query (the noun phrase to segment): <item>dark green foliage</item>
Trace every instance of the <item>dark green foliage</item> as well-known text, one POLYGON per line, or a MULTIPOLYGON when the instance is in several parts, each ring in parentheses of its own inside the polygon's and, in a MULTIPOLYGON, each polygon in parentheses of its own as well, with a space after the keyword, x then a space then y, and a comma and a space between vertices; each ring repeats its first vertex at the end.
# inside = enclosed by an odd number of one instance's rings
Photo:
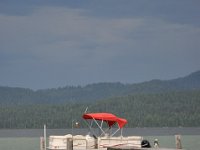
POLYGON ((112 112, 128 119, 129 122, 128 127, 148 127, 161 126, 159 127, 167 126, 165 127, 172 126, 200 126, 200 106, 199 108, 200 102, 200 91, 186 91, 184 92, 174 92, 155 94, 140 94, 129 96, 114 98, 103 102, 99 102, 95 105, 93 109, 95 110, 112 112))
POLYGON ((84 87, 78 86, 79 87, 68 86, 63 88, 42 90, 34 91, 30 89, 4 87, 0 87, 0 128, 42 128, 44 122, 50 128, 71 128, 72 124, 72 120, 79 120, 81 123, 81 127, 86 127, 81 118, 87 106, 90 112, 108 112, 113 113, 128 120, 128 124, 127 127, 152 127, 185 126, 191 126, 195 127, 200 126, 200 71, 198 71, 185 77, 166 81, 154 80, 147 82, 135 84, 107 83, 100 83, 88 85, 84 87))
POLYGON ((0 128, 42 128, 43 124, 47 124, 48 128, 71 128, 72 120, 76 120, 80 121, 81 127, 86 127, 81 117, 84 112, 86 107, 89 107, 88 112, 110 112, 127 119, 128 123, 127 127, 156 127, 185 126, 183 127, 192 126, 200 126, 200 90, 193 90, 195 91, 171 92, 166 93, 144 94, 137 94, 120 97, 111 98, 91 103, 71 103, 71 102, 64 104, 47 104, 37 105, 39 104, 25 105, 8 106, 2 105, 0 107, 0 128))

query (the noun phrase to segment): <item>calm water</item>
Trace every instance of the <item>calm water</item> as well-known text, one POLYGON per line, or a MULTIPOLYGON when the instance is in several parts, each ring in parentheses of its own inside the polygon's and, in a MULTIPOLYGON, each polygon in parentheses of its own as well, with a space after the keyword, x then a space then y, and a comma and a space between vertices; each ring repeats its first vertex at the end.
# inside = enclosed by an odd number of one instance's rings
MULTIPOLYGON (((155 138, 159 139, 159 142, 162 148, 163 147, 174 148, 175 146, 175 140, 174 135, 176 134, 180 134, 182 135, 181 140, 182 138, 182 146, 187 150, 200 150, 200 128, 135 128, 133 129, 124 129, 123 133, 124 137, 126 135, 140 135, 144 136, 145 139, 149 140, 152 145, 153 142, 155 138)), ((43 130, 41 129, 31 129, 23 130, 14 129, 12 130, 0 130, 0 150, 39 150, 39 145, 40 141, 39 137, 43 135, 43 130)), ((63 135, 68 134, 73 132, 75 134, 85 134, 89 131, 85 129, 76 129, 72 131, 71 129, 47 129, 47 135, 63 135)))

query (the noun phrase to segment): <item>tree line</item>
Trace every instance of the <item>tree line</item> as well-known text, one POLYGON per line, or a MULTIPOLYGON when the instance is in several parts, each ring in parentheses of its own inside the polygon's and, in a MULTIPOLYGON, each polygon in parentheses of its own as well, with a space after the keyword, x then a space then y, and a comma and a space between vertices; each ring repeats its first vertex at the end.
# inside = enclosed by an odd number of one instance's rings
POLYGON ((70 102, 54 104, 36 104, 14 105, 8 105, 0 104, 0 128, 42 128, 43 124, 47 124, 48 128, 71 128, 72 124, 72 120, 80 121, 80 127, 84 128, 86 126, 83 121, 82 116, 87 106, 88 108, 88 112, 109 112, 115 114, 120 117, 125 118, 129 121, 126 127, 175 127, 179 126, 188 127, 195 127, 200 126, 200 90, 194 90, 190 91, 179 91, 160 93, 147 93, 135 94, 123 96, 108 98, 102 100, 90 102, 70 102))

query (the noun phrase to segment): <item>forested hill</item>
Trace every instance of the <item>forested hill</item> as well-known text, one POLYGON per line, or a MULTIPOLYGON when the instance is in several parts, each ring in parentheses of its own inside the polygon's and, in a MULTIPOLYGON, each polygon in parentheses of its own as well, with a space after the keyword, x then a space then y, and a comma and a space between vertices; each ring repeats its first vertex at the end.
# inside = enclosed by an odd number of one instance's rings
POLYGON ((16 105, 12 105, 6 106, 0 105, 0 128, 42 128, 44 123, 47 124, 47 128, 71 128, 73 119, 79 122, 81 128, 86 127, 84 122, 81 117, 88 106, 88 113, 93 112, 109 112, 115 114, 120 117, 125 118, 129 121, 126 127, 172 127, 176 126, 191 127, 200 127, 200 90, 194 90, 192 91, 177 92, 146 94, 137 94, 119 97, 111 98, 95 102, 76 103, 56 104, 48 104, 16 105))
POLYGON ((79 86, 68 86, 61 88, 57 88, 40 90, 34 91, 30 89, 21 88, 5 87, 0 87, 0 104, 10 105, 11 104, 34 104, 49 103, 53 104, 58 103, 65 103, 70 101, 73 102, 86 102, 99 100, 113 97, 130 95, 139 93, 143 94, 154 93, 158 93, 174 91, 192 90, 196 89, 196 90, 200 89, 200 70, 187 76, 171 80, 154 80, 146 82, 134 84, 110 83, 101 83, 91 84, 83 87, 79 86))
POLYGON ((200 70, 185 77, 175 79, 166 81, 156 80, 135 84, 107 83, 100 83, 88 85, 84 87, 67 87, 55 89, 50 89, 34 91, 30 89, 5 87, 0 87, 0 128, 42 128, 43 124, 47 124, 48 128, 70 128, 72 124, 72 120, 76 120, 80 121, 81 127, 85 127, 81 117, 87 106, 89 108, 87 112, 108 112, 113 113, 128 120, 128 125, 125 127, 155 127, 183 126, 187 127, 191 126, 198 127, 200 126, 200 70))

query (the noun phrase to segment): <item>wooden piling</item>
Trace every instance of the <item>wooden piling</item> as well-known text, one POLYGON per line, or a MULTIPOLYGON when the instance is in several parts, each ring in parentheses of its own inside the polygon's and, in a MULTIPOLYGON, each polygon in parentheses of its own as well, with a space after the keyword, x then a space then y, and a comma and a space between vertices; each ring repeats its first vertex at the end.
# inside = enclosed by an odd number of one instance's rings
POLYGON ((181 135, 175 135, 176 147, 176 149, 182 149, 181 139, 181 135))
POLYGON ((67 138, 67 144, 66 149, 69 150, 73 150, 73 139, 71 138, 67 138))
POLYGON ((44 137, 40 137, 40 150, 45 150, 45 142, 44 137))
POLYGON ((95 142, 94 149, 98 149, 98 138, 95 138, 95 142))

